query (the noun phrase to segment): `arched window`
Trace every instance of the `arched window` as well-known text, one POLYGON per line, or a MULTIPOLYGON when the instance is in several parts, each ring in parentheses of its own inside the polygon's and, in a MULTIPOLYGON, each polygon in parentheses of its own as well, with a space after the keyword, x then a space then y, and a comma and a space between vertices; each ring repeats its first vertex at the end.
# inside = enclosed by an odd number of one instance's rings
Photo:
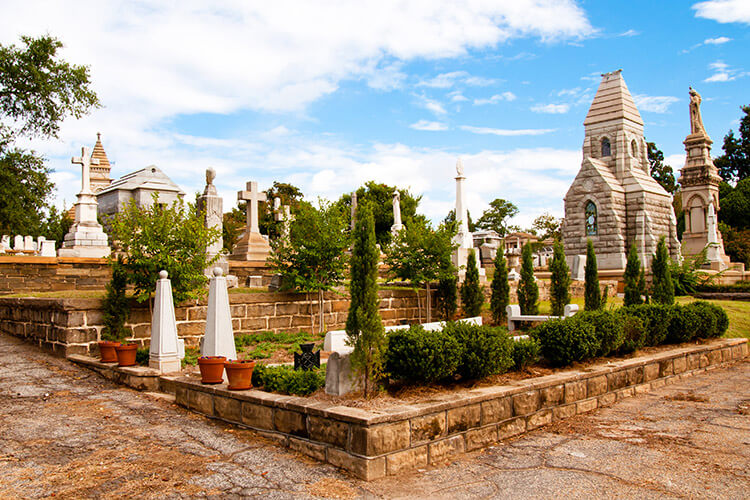
POLYGON ((631 142, 631 153, 633 157, 637 157, 638 155, 637 141, 633 140, 631 142))
POLYGON ((586 235, 589 236, 597 235, 598 231, 598 222, 597 209, 595 204, 590 200, 586 205, 585 209, 585 213, 586 235))
POLYGON ((611 147, 609 139, 605 137, 605 138, 602 139, 601 144, 601 149, 602 155, 603 157, 610 156, 611 156, 611 147))

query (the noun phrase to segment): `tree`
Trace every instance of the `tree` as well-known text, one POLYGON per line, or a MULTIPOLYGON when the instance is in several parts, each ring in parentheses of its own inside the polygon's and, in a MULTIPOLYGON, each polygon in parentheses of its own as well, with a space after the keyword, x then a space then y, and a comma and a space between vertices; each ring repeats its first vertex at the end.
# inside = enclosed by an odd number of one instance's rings
POLYGON ((63 43, 48 35, 37 38, 22 36, 23 47, 0 46, 0 182, 3 188, 0 192, 0 229, 5 233, 39 235, 44 227, 44 221, 50 206, 48 202, 55 185, 49 180, 50 169, 44 165, 44 159, 32 151, 27 151, 14 145, 15 141, 22 138, 57 138, 61 122, 68 117, 80 118, 91 109, 99 106, 98 98, 90 86, 88 67, 67 64, 56 56, 63 43))
POLYGON ((538 295, 539 297, 538 286, 535 280, 533 268, 533 263, 532 248, 531 244, 527 243, 522 247, 522 266, 517 291, 518 300, 522 315, 534 315, 538 314, 538 295))
POLYGON ((277 239, 282 233, 283 221, 277 221, 273 208, 275 197, 280 198, 281 204, 290 206, 290 212, 296 214, 299 210, 301 205, 312 207, 310 203, 303 200, 304 195, 302 191, 292 184, 274 181, 273 186, 265 190, 267 201, 260 204, 259 211, 259 228, 262 233, 268 235, 271 241, 277 239))
POLYGON ((63 241, 65 236, 68 232, 74 221, 71 218, 67 211, 58 211, 55 206, 49 206, 49 210, 47 218, 40 233, 42 235, 49 239, 59 242, 63 241))
POLYGON ((458 278, 456 274, 445 277, 439 280, 436 292, 436 306, 441 317, 447 321, 451 321, 454 317, 456 313, 458 305, 457 303, 458 291, 458 278))
POLYGON ((571 297, 569 290, 571 282, 569 270, 566 260, 564 250, 561 242, 556 239, 553 249, 553 257, 549 267, 551 274, 550 298, 551 304, 551 314, 555 316, 563 316, 565 306, 570 303, 571 297))
POLYGON ((350 360, 353 368, 363 381, 364 396, 368 397, 372 383, 376 383, 382 376, 383 357, 386 345, 386 340, 379 312, 379 300, 377 292, 377 277, 379 253, 376 246, 374 217, 368 202, 357 207, 351 263, 350 303, 346 325, 348 343, 354 347, 350 360))
MULTIPOLYGON (((455 209, 451 209, 448 214, 443 220, 443 223, 454 229, 454 232, 457 232, 458 228, 455 213, 455 209)), ((467 221, 470 232, 474 232, 477 230, 477 226, 472 219, 471 214, 469 210, 467 210, 467 221)))
POLYGON ((714 163, 723 179, 727 182, 737 182, 750 176, 750 104, 740 108, 744 115, 740 120, 739 132, 740 137, 736 138, 733 131, 731 129, 724 138, 723 147, 724 154, 715 159, 714 163))
POLYGON ((493 321, 495 324, 502 324, 507 318, 507 313, 506 309, 510 299, 510 287, 508 281, 508 268, 507 263, 502 246, 497 251, 494 262, 494 272, 491 287, 491 298, 490 305, 493 321))
POLYGON ((484 301, 484 296, 481 285, 479 281, 479 275, 475 253, 474 249, 470 249, 468 255, 466 272, 464 281, 460 289, 462 308, 465 314, 469 317, 481 316, 481 308, 484 301))
POLYGON ((503 237, 510 231, 506 220, 513 217, 518 213, 518 209, 514 204, 503 199, 498 198, 492 201, 489 208, 483 212, 482 216, 478 220, 476 224, 479 228, 487 230, 493 230, 503 237))
POLYGON ((719 229, 722 234, 724 244, 725 252, 730 257, 733 262, 740 262, 744 263, 746 269, 750 269, 750 229, 741 230, 737 230, 725 224, 720 222, 719 229))
POLYGON ((561 225, 562 219, 556 218, 549 213, 545 213, 534 219, 530 232, 539 236, 542 241, 549 238, 561 239, 561 225))
POLYGON ((599 285, 597 262, 595 253, 593 243, 589 238, 587 244, 587 258, 585 266, 585 285, 584 310, 588 311, 592 311, 600 309, 602 305, 601 300, 601 291, 599 285))
POLYGON ((652 297, 655 303, 670 305, 674 303, 674 286, 671 275, 669 261, 670 259, 665 241, 665 237, 661 236, 655 254, 652 261, 652 297))
POLYGON ((674 194, 677 189, 677 186, 672 167, 663 163, 664 159, 663 152, 657 148, 655 142, 647 142, 647 153, 650 166, 650 174, 669 194, 674 194))
MULTIPOLYGON (((345 229, 345 222, 338 208, 321 200, 317 209, 309 205, 300 205, 295 218, 290 225, 289 238, 272 240, 271 245, 274 251, 270 259, 271 267, 281 275, 281 290, 295 290, 307 293, 318 293, 319 331, 324 331, 324 306, 325 292, 342 283, 345 274, 346 256, 345 252, 349 245, 348 235, 345 229)), ((314 329, 313 311, 311 307, 311 329, 314 329)))
POLYGON ((630 247, 628 254, 626 266, 624 274, 624 306, 638 305, 643 302, 642 295, 639 284, 641 269, 641 265, 635 242, 630 247))
POLYGON ((737 230, 741 230, 750 229, 750 178, 745 178, 737 183, 735 187, 725 183, 720 184, 720 202, 719 221, 724 223, 737 230))
POLYGON ((118 255, 116 259, 110 258, 109 262, 112 272, 112 276, 110 281, 106 286, 106 293, 103 302, 103 322, 105 327, 102 331, 102 339, 109 341, 121 341, 125 339, 129 330, 124 326, 128 318, 130 310, 130 301, 126 295, 126 289, 128 281, 128 274, 125 268, 122 255, 118 255))
POLYGON ((216 261, 218 255, 208 260, 205 248, 219 238, 219 229, 204 227, 202 215, 192 203, 185 204, 181 199, 169 206, 158 204, 158 195, 154 193, 151 204, 140 208, 131 199, 124 209, 109 220, 113 240, 127 256, 124 265, 129 283, 134 285, 136 298, 140 303, 149 299, 155 288, 159 271, 166 270, 171 281, 175 301, 180 302, 198 297, 203 294, 207 279, 203 271, 216 261))
POLYGON ((403 230, 399 232, 390 245, 386 249, 385 263, 389 266, 391 275, 410 282, 417 293, 419 303, 418 288, 426 287, 427 312, 427 321, 431 322, 431 282, 455 278, 456 270, 451 261, 451 255, 456 246, 452 241, 454 233, 445 225, 440 225, 436 231, 424 218, 409 219, 403 230))

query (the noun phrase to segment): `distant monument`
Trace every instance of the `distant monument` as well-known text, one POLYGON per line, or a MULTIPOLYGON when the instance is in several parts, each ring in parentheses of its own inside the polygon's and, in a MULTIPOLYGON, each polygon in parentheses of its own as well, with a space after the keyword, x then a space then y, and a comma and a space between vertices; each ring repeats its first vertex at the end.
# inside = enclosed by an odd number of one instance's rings
POLYGON ((391 227, 391 232, 394 236, 404 228, 401 217, 400 200, 400 193, 395 189, 393 196, 393 213, 394 223, 391 227))
POLYGON ((212 168, 206 169, 206 185, 203 193, 197 200, 198 209, 202 215, 205 227, 210 228, 217 228, 219 232, 219 239, 206 248, 206 253, 209 260, 218 255, 219 259, 210 267, 205 270, 204 274, 209 277, 213 276, 213 268, 219 266, 222 270, 223 274, 228 274, 228 263, 226 257, 221 253, 223 248, 223 239, 221 235, 223 227, 223 200, 218 194, 215 186, 213 183, 216 177, 216 171, 212 168))
POLYGON ((712 161, 710 152, 712 141, 705 130, 700 112, 701 95, 690 86, 689 95, 690 134, 685 139, 686 160, 681 172, 680 181, 682 192, 682 206, 685 216, 685 229, 682 236, 683 249, 687 255, 696 255, 709 245, 707 256, 711 268, 718 270, 727 269, 730 259, 725 255, 721 234, 718 230, 716 221, 719 208, 719 185, 722 179, 712 161))
POLYGON ((625 268, 629 248, 632 243, 636 244, 641 261, 648 267, 660 238, 664 235, 672 259, 678 258, 680 247, 676 232, 676 220, 672 206, 672 197, 651 177, 643 128, 644 124, 620 71, 603 74, 601 82, 584 122, 585 131, 582 166, 565 197, 565 217, 562 230, 564 246, 571 270, 575 276, 574 262, 584 262, 587 240, 591 239, 594 245, 600 270, 621 270, 625 268))
POLYGON ((97 165, 99 160, 92 158, 89 148, 83 147, 81 156, 72 158, 71 163, 82 165, 82 186, 76 200, 74 223, 65 237, 62 246, 58 251, 58 257, 78 257, 101 258, 106 257, 111 253, 107 237, 97 219, 97 199, 91 188, 90 169, 92 164, 97 165))
POLYGON ((351 193, 351 207, 350 228, 353 233, 356 223, 357 200, 357 196, 356 191, 351 193))
MULTIPOLYGON (((453 265, 459 269, 459 279, 462 280, 465 275, 469 252, 474 249, 472 233, 469 231, 468 218, 468 210, 465 201, 465 189, 464 182, 466 178, 464 174, 464 168, 461 159, 459 158, 456 165, 456 190, 455 213, 456 220, 458 227, 458 231, 453 241, 459 247, 453 252, 452 259, 453 265)), ((480 278, 485 276, 485 271, 481 267, 478 249, 476 252, 476 260, 480 278)))
POLYGON ((246 225, 245 232, 241 235, 239 240, 234 247, 233 252, 229 259, 240 261, 250 261, 265 262, 271 251, 269 243, 261 234, 259 230, 258 213, 258 203, 267 201, 266 193, 258 190, 257 182, 250 181, 246 183, 246 190, 238 192, 238 200, 247 202, 246 209, 246 225))

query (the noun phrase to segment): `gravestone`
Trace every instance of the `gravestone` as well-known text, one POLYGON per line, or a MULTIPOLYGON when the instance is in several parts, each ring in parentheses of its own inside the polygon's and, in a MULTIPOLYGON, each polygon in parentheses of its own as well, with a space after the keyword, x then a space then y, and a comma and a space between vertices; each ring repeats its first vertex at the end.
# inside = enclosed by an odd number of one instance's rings
POLYGON ((14 238, 14 244, 13 249, 17 251, 18 252, 22 252, 24 249, 24 237, 21 235, 16 235, 14 238))
POLYGON ((298 370, 307 371, 319 368, 320 366, 320 350, 313 352, 315 345, 314 343, 306 343, 304 344, 300 344, 301 353, 294 353, 294 370, 298 370))
POLYGON ((259 202, 266 201, 266 196, 265 192, 259 191, 257 182, 250 182, 246 183, 246 190, 238 192, 238 200, 247 202, 246 211, 246 227, 244 232, 235 246, 230 257, 231 260, 265 262, 270 254, 271 249, 267 240, 260 234, 258 220, 258 206, 259 202))
POLYGON ((155 293, 151 327, 151 336, 149 352, 149 367, 158 370, 162 373, 178 372, 181 368, 181 363, 179 355, 179 342, 177 330, 171 284, 167 271, 162 270, 157 281, 155 293))
POLYGON ((212 267, 220 267, 225 274, 228 274, 229 268, 226 257, 222 254, 223 244, 222 232, 223 224, 223 199, 218 195, 217 190, 213 182, 216 176, 216 171, 212 168, 206 169, 206 184, 203 194, 199 197, 197 202, 199 211, 201 212, 205 227, 218 229, 220 235, 217 241, 206 247, 206 253, 209 260, 218 255, 218 260, 209 268, 204 271, 205 275, 210 277, 212 272, 212 267))

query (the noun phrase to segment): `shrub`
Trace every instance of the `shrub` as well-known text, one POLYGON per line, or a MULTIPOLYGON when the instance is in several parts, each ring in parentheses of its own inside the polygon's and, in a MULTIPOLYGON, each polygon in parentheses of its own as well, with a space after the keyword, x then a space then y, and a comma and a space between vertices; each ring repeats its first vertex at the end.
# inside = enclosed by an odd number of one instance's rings
POLYGON ((589 239, 587 242, 587 257, 585 267, 585 278, 584 311, 593 311, 601 308, 601 293, 599 285, 597 262, 593 242, 589 239))
POLYGON ((447 321, 452 320, 455 315, 457 308, 457 297, 458 293, 457 280, 457 276, 453 275, 453 276, 441 278, 438 283, 436 294, 437 309, 442 318, 447 321))
POLYGON ((479 316, 481 313, 481 307, 485 300, 481 285, 479 281, 479 275, 476 258, 474 250, 470 250, 468 255, 466 272, 464 281, 460 289, 462 308, 465 314, 469 317, 479 316))
POLYGON ((732 284, 715 284, 707 283, 701 284, 696 287, 696 291, 701 292, 714 292, 718 293, 741 292, 750 293, 750 282, 745 281, 732 284))
MULTIPOLYGON (((697 328, 693 333, 692 338, 708 338, 717 336, 718 328, 718 321, 717 312, 713 305, 704 301, 698 301, 685 305, 683 309, 688 309, 693 311, 697 316, 697 328)), ((718 309, 722 310, 719 306, 718 309)))
POLYGON ((613 312, 604 310, 596 311, 585 311, 576 315, 578 320, 590 324, 594 327, 599 346, 593 356, 605 356, 618 350, 622 344, 624 339, 623 324, 622 316, 613 312))
POLYGON ((538 360, 540 348, 539 344, 534 338, 527 338, 525 339, 519 339, 513 342, 512 346, 511 357, 512 355, 514 369, 521 370, 538 360))
POLYGON ((284 365, 270 366, 256 363, 252 377, 253 386, 258 387, 262 387, 267 391, 304 396, 312 393, 325 386, 325 366, 319 369, 303 371, 299 370, 295 371, 290 365, 284 365))
POLYGON ((137 349, 136 354, 136 364, 143 366, 148 366, 150 358, 150 349, 146 347, 142 347, 137 349))
POLYGON ((539 295, 538 286, 535 280, 533 266, 532 248, 530 243, 523 245, 522 254, 522 266, 517 291, 518 302, 523 315, 534 315, 538 314, 538 299, 539 295))
POLYGON ((461 356, 457 371, 464 379, 480 379, 489 375, 502 373, 508 370, 513 364, 511 353, 513 340, 508 336, 502 328, 475 325, 464 322, 447 323, 445 332, 456 339, 461 347, 461 356))
POLYGON ((679 306, 674 306, 674 312, 669 323, 668 329, 667 342, 674 343, 686 342, 692 339, 702 326, 702 321, 701 316, 695 308, 691 308, 679 306))
POLYGON ((504 250, 501 246, 497 251, 494 263, 495 267, 491 287, 491 296, 490 307, 494 324, 502 324, 507 318, 506 308, 509 303, 510 293, 510 287, 508 281, 508 271, 507 262, 504 254, 504 250))
POLYGON ((571 296, 569 290, 571 280, 568 266, 566 262, 565 255, 562 244, 555 240, 553 257, 549 267, 551 273, 550 282, 550 290, 551 314, 555 316, 563 316, 565 305, 570 302, 571 296))
POLYGON ((112 270, 112 275, 111 279, 106 286, 106 294, 103 303, 103 321, 105 327, 102 332, 102 339, 109 341, 121 341, 125 339, 129 331, 124 325, 128 318, 130 309, 130 300, 126 297, 127 277, 127 273, 124 267, 122 256, 118 256, 116 260, 110 260, 109 264, 112 270))
POLYGON ((618 312, 622 315, 623 331, 623 341, 618 352, 623 353, 630 353, 642 348, 645 344, 647 336, 647 331, 645 321, 638 316, 630 315, 626 312, 618 312))
POLYGON ((577 315, 570 318, 549 320, 532 330, 531 335, 540 345, 541 354, 552 364, 556 366, 564 366, 576 361, 582 361, 595 355, 599 348, 599 340, 594 326, 583 320, 577 315))
POLYGON ((419 325, 414 325, 407 329, 397 330, 389 335, 387 348, 385 354, 385 370, 394 379, 416 382, 433 382, 450 377, 456 372, 461 356, 461 347, 457 339, 444 330, 426 331, 419 325))
POLYGON ((654 302, 669 305, 674 304, 674 282, 673 284, 670 268, 670 260, 664 236, 659 241, 655 254, 652 261, 652 297, 654 302))
POLYGON ((714 311, 716 315, 717 320, 716 327, 713 337, 719 337, 723 336, 726 332, 728 328, 729 324, 729 318, 725 310, 721 307, 715 304, 707 303, 714 311))
POLYGON ((640 318, 643 322, 646 333, 644 345, 655 346, 664 342, 668 335, 671 319, 676 310, 674 306, 668 306, 660 304, 643 304, 625 308, 627 314, 633 316, 640 318))
POLYGON ((639 285, 639 280, 641 269, 641 264, 638 255, 635 243, 630 246, 627 258, 626 268, 623 276, 625 284, 624 291, 624 306, 640 305, 643 302, 642 295, 639 285))

